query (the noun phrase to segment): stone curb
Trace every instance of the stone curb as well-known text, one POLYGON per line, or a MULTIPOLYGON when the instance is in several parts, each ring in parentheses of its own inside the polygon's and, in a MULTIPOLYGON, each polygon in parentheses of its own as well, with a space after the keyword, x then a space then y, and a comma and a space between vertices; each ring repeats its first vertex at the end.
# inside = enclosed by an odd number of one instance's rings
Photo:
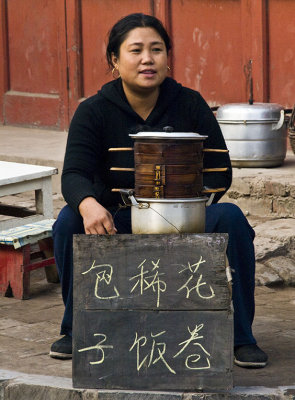
POLYGON ((277 400, 282 399, 291 400, 295 400, 295 386, 273 388, 259 387, 235 387, 230 392, 222 393, 199 393, 165 392, 156 392, 108 390, 78 389, 72 388, 72 380, 68 378, 55 377, 39 375, 32 375, 20 373, 14 371, 0 370, 0 400, 57 400, 55 399, 64 400, 212 400, 236 400, 240 399, 259 400, 265 400, 270 399, 277 400))
POLYGON ((284 219, 280 219, 272 220, 256 225, 254 229, 256 233, 256 237, 254 242, 256 258, 256 285, 264 285, 269 286, 276 285, 295 286, 295 280, 295 220, 292 218, 286 218, 284 219))
POLYGON ((284 174, 283 171, 281 176, 258 175, 250 174, 245 176, 239 175, 234 176, 231 187, 222 199, 223 202, 228 201, 238 205, 246 215, 259 216, 263 215, 270 218, 295 218, 295 182, 293 176, 290 176, 290 173, 284 174))

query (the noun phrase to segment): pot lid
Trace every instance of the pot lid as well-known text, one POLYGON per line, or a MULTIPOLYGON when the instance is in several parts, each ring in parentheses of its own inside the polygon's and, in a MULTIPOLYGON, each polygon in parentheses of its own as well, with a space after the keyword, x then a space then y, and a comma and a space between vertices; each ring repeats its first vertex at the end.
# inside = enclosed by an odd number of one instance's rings
POLYGON ((142 131, 144 132, 139 132, 135 134, 129 134, 130 137, 134 139, 165 139, 176 140, 174 139, 181 140, 199 140, 199 141, 207 139, 208 136, 197 134, 199 133, 189 132, 160 132, 162 131, 156 132, 152 132, 142 131))
POLYGON ((195 203, 204 202, 208 201, 208 197, 204 196, 200 197, 188 198, 178 198, 174 199, 170 198, 169 199, 157 198, 139 198, 135 197, 136 201, 142 202, 155 203, 175 204, 184 203, 195 203))
POLYGON ((229 103, 231 104, 226 104, 218 108, 217 112, 216 117, 218 121, 278 121, 281 115, 281 111, 284 107, 279 104, 273 103, 256 103, 252 104, 246 103, 229 103))

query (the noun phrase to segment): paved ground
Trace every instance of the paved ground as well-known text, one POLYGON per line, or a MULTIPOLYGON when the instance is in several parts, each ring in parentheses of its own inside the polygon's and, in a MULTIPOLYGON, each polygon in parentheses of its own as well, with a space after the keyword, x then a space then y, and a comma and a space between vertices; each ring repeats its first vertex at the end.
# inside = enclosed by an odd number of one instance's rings
MULTIPOLYGON (((48 284, 43 270, 32 272, 31 293, 31 299, 23 301, 5 297, 0 297, 0 357, 1 361, 0 368, 28 373, 65 377, 71 378, 71 361, 61 361, 50 358, 48 354, 51 343, 59 337, 59 327, 63 311, 59 284, 48 284)), ((271 387, 295 385, 295 288, 270 288, 262 286, 256 289, 256 316, 254 326, 255 335, 260 345, 269 354, 269 365, 263 369, 253 370, 234 367, 234 386, 262 386, 271 387)))
MULTIPOLYGON (((38 270, 31 273, 31 298, 25 301, 15 300, 14 298, 0 297, 0 369, 11 371, 12 377, 21 373, 43 375, 55 377, 50 385, 61 385, 60 378, 71 378, 71 361, 60 361, 49 358, 48 353, 51 343, 59 337, 59 326, 63 310, 59 284, 48 284, 43 271, 38 270)), ((268 286, 258 286, 256 290, 256 316, 254 326, 255 335, 260 345, 269 354, 269 364, 266 368, 258 370, 250 370, 234 367, 234 385, 246 395, 253 393, 253 387, 257 386, 258 399, 271 398, 266 394, 264 398, 261 393, 266 393, 262 387, 273 388, 295 386, 295 284, 290 278, 282 278, 272 281, 267 281, 268 286)), ((12 128, 8 132, 0 127, 0 138, 1 142, 0 159, 23 162, 33 162, 46 165, 60 165, 65 144, 65 136, 63 132, 43 132, 38 144, 32 140, 30 160, 24 156, 30 151, 26 147, 23 152, 18 147, 16 160, 13 157, 14 147, 21 133, 23 145, 26 137, 31 137, 31 130, 20 130, 12 128), (48 160, 43 146, 48 142, 51 154, 56 154, 56 158, 48 160), (2 138, 5 142, 5 149, 2 145, 2 138)), ((259 218, 250 213, 250 221, 258 233, 257 244, 259 263, 269 259, 269 253, 273 264, 273 257, 284 257, 288 255, 291 265, 288 270, 294 272, 293 256, 295 232, 294 218, 283 219, 284 227, 278 215, 266 216, 260 214, 259 218), (277 230, 271 230, 275 226, 277 230)), ((295 184, 295 156, 289 153, 287 162, 281 169, 249 170, 234 170, 236 188, 242 186, 237 182, 245 176, 249 180, 257 178, 258 171, 261 179, 274 180, 290 185, 295 184)), ((55 182, 54 205, 55 217, 64 203, 60 195, 58 184, 55 182)), ((25 197, 16 196, 11 199, 15 204, 31 206, 33 193, 28 193, 25 197)), ((24 400, 28 398, 48 399, 60 397, 31 397, 12 397, 1 391, 0 384, 0 399, 13 399, 24 400)), ((8 372, 0 371, 0 382, 10 376, 8 372)), ((35 380, 27 374, 24 379, 27 385, 35 380)), ((287 394, 294 399, 294 394, 291 389, 287 394)), ((64 393, 62 398, 73 398, 64 393)), ((89 395, 88 399, 98 399, 89 395)), ((260 284, 264 282, 262 274, 260 284)))

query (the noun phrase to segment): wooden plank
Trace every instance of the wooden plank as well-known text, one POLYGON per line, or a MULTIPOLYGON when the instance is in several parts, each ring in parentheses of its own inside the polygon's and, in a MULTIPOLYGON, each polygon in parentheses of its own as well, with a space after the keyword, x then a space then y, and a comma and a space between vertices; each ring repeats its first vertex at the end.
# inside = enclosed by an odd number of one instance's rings
POLYGON ((163 390, 182 390, 186 391, 209 390, 229 390, 232 386, 233 319, 225 268, 225 254, 227 243, 227 234, 174 234, 170 235, 117 235, 113 236, 83 235, 74 235, 74 308, 73 341, 73 387, 108 389, 163 390))
POLYGON ((34 215, 28 216, 27 217, 17 218, 15 217, 3 220, 0 221, 0 231, 6 230, 7 229, 14 228, 20 226, 37 222, 44 220, 44 215, 38 214, 34 215))
POLYGON ((230 303, 228 286, 225 270, 225 254, 227 243, 227 234, 173 234, 171 235, 119 235, 115 236, 75 235, 74 240, 74 253, 75 279, 74 283, 75 299, 74 308, 79 309, 116 309, 201 310, 216 310, 229 309, 230 303))
POLYGON ((232 315, 226 311, 147 311, 143 312, 135 311, 79 311, 74 328, 73 381, 73 386, 83 388, 114 389, 206 391, 227 390, 232 387, 232 315))

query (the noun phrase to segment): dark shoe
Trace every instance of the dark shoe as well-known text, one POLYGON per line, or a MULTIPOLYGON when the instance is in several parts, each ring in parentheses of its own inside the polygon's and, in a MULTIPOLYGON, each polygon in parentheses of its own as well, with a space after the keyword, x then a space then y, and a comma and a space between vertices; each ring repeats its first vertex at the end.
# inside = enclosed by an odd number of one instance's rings
POLYGON ((243 345, 235 347, 234 352, 234 363, 240 367, 251 368, 264 368, 267 364, 268 357, 265 352, 260 349, 256 344, 251 344, 249 345, 243 345))
POLYGON ((60 339, 52 344, 49 355, 53 358, 62 359, 71 359, 72 357, 72 337, 68 336, 65 336, 60 339))

